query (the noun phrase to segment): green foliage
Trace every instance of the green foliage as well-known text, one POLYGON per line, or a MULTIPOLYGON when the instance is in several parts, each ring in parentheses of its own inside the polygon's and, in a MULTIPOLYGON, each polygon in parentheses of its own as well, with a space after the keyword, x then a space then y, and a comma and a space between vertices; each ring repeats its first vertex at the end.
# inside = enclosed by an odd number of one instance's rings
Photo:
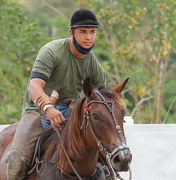
POLYGON ((176 86, 176 79, 175 81, 176 74, 176 70, 175 72, 176 66, 175 60, 176 58, 176 52, 175 54, 172 50, 170 58, 170 63, 168 67, 169 72, 166 77, 165 81, 167 82, 167 86, 165 86, 164 95, 164 97, 165 101, 163 105, 164 107, 165 113, 163 113, 163 121, 165 120, 166 123, 170 122, 171 123, 175 123, 176 117, 176 90, 175 92, 176 86), (166 113, 168 113, 168 115, 166 118, 166 113))
POLYGON ((21 104, 23 99, 23 95, 29 78, 32 65, 38 50, 47 40, 44 36, 40 27, 33 21, 28 17, 25 14, 22 7, 17 2, 13 0, 9 1, 0 1, 0 40, 1 38, 0 45, 0 100, 1 98, 0 105, 1 112, 0 115, 0 123, 12 123, 18 121, 21 117, 21 104))
MULTIPOLYGON (((147 123, 159 123, 164 119, 175 93, 171 88, 175 80, 170 74, 169 68, 173 69, 175 68, 170 66, 170 53, 171 49, 175 50, 176 14, 175 9, 176 5, 175 1, 170 0, 166 1, 154 0, 141 1, 137 0, 126 0, 120 1, 92 0, 88 1, 84 0, 77 0, 81 8, 88 8, 94 11, 97 15, 101 27, 100 30, 99 37, 97 38, 98 44, 97 48, 100 48, 110 54, 110 59, 102 63, 107 71, 108 81, 116 83, 121 81, 130 76, 130 81, 128 84, 128 92, 124 95, 128 98, 127 105, 130 111, 136 110, 133 116, 136 120, 136 122, 147 123), (167 101, 165 94, 170 95, 167 101)), ((170 118, 166 122, 175 122, 175 112, 170 111, 171 116, 167 116, 170 118)))
POLYGON ((0 123, 11 123, 19 120, 21 113, 21 104, 33 62, 38 51, 41 46, 53 38, 61 38, 68 37, 69 24, 68 20, 74 11, 80 7, 90 9, 96 13, 101 27, 97 30, 97 39, 94 51, 107 73, 108 85, 112 86, 124 80, 126 77, 131 77, 123 96, 128 109, 127 114, 132 115, 136 123, 156 123, 164 121, 166 123, 175 123, 176 115, 176 101, 174 101, 176 84, 175 81, 176 74, 175 70, 176 66, 175 60, 176 56, 176 43, 175 39, 176 35, 176 5, 175 1, 153 0, 142 1, 136 0, 120 0, 116 1, 100 0, 79 0, 75 1, 55 0, 48 1, 53 8, 50 8, 40 0, 30 1, 20 0, 25 6, 21 6, 14 0, 1 0, 0 3, 0 94, 0 107, 1 111, 0 118, 0 123), (51 39, 51 34, 49 30, 53 28, 57 31, 51 39))
POLYGON ((49 20, 49 24, 57 29, 57 33, 56 34, 57 38, 65 38, 70 36, 69 33, 70 24, 68 20, 63 18, 64 17, 58 16, 54 18, 49 20))

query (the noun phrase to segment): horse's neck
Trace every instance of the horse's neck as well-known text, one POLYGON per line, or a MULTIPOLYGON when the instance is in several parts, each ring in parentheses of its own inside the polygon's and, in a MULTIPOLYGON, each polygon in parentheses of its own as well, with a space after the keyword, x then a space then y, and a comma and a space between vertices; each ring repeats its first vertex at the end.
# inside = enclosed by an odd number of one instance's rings
MULTIPOLYGON (((69 174, 75 174, 72 167, 71 166, 73 165, 74 167, 80 175, 81 176, 86 176, 94 173, 98 160, 98 153, 99 153, 97 149, 94 149, 87 144, 85 149, 87 150, 84 152, 82 152, 81 157, 80 157, 76 155, 72 157, 71 161, 72 161, 72 165, 69 164, 67 157, 64 161, 63 167, 59 165, 60 168, 64 171, 69 174), (69 165, 66 165, 67 164, 69 165)), ((57 164, 59 161, 59 148, 56 148, 53 154, 53 155, 50 160, 49 159, 45 157, 47 159, 52 163, 57 164)))
MULTIPOLYGON (((72 164, 80 176, 85 176, 93 174, 96 168, 97 163, 98 159, 98 152, 86 152, 82 157, 78 157, 72 161, 72 164)), ((73 170, 73 169, 69 163, 69 167, 67 169, 63 169, 66 173, 71 174, 75 174, 73 170)))
MULTIPOLYGON (((98 148, 94 148, 97 146, 96 144, 90 145, 90 142, 89 144, 86 138, 84 140, 85 149, 86 150, 81 153, 81 157, 80 157, 76 155, 73 158, 72 156, 72 161, 73 165, 79 174, 81 176, 85 176, 90 175, 94 173, 97 165, 98 160, 98 156, 99 152, 98 148)), ((69 168, 67 168, 66 172, 70 174, 75 174, 73 170, 73 169, 69 163, 69 168)), ((88 137, 90 136, 90 133, 86 134, 84 135, 88 137)), ((90 129, 87 128, 87 132, 90 132, 90 129)))
POLYGON ((53 155, 49 161, 50 162, 54 163, 55 165, 58 161, 59 154, 59 150, 57 148, 53 155))
MULTIPOLYGON (((83 116, 83 115, 79 114, 79 116, 82 116, 80 119, 78 116, 77 114, 75 115, 78 111, 78 104, 77 107, 70 115, 73 119, 70 119, 68 123, 65 128, 66 128, 62 133, 63 143, 65 146, 66 150, 68 150, 68 153, 71 158, 71 160, 72 164, 71 165, 63 152, 63 148, 60 143, 60 145, 58 148, 60 152, 59 151, 59 156, 57 156, 57 150, 54 156, 53 159, 55 159, 54 157, 60 157, 60 159, 57 158, 58 162, 58 164, 62 170, 69 174, 75 174, 73 169, 72 166, 73 165, 76 170, 79 174, 81 176, 85 176, 93 174, 96 168, 96 167, 98 160, 98 153, 97 145, 95 144, 90 143, 90 138, 89 137, 91 130, 87 127, 85 136, 83 138, 79 126, 78 128, 79 121, 77 120, 83 119, 83 116), (84 151, 80 150, 81 152, 80 154, 77 152, 78 148, 82 149, 86 149, 84 151), (78 139, 77 143, 73 140, 78 139), (67 136, 68 132, 70 134, 67 136)), ((84 130, 83 128, 82 131, 84 130)))

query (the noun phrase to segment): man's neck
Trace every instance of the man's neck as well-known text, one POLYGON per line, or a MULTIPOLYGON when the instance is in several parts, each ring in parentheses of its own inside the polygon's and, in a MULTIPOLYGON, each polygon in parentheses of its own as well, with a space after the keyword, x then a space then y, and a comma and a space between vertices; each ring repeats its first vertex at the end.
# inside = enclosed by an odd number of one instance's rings
POLYGON ((78 51, 75 47, 72 41, 72 38, 70 41, 70 50, 73 55, 78 58, 82 58, 86 57, 86 54, 83 54, 78 51))

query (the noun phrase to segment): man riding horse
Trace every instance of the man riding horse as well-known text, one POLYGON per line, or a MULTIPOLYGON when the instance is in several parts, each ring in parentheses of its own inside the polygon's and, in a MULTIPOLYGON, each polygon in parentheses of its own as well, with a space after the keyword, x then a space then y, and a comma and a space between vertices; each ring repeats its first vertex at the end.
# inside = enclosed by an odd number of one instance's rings
POLYGON ((72 36, 69 38, 54 40, 43 46, 39 51, 34 63, 22 106, 22 117, 16 131, 12 145, 11 151, 9 151, 6 158, 7 168, 7 180, 21 180, 25 178, 30 166, 36 142, 41 133, 51 124, 53 129, 60 128, 65 124, 65 119, 69 118, 69 105, 72 99, 78 99, 82 89, 82 84, 83 80, 89 77, 95 87, 105 84, 105 73, 99 62, 97 60, 93 52, 91 51, 94 46, 96 37, 96 32, 99 25, 96 16, 91 10, 82 9, 77 11, 72 15, 71 20, 69 33, 72 36), (55 105, 49 97, 54 89, 60 95, 55 105))

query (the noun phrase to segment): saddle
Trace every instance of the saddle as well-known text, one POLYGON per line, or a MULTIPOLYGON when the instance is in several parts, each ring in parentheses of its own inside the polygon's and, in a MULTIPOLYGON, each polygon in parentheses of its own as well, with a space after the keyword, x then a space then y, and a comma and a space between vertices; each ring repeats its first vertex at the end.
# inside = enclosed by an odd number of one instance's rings
POLYGON ((44 152, 43 153, 44 145, 46 141, 51 135, 51 134, 55 132, 53 128, 51 127, 53 126, 50 126, 46 129, 45 129, 39 137, 36 144, 34 153, 33 158, 31 162, 31 164, 30 169, 31 169, 28 173, 28 174, 32 173, 34 169, 35 169, 37 165, 37 161, 40 160, 44 152))

